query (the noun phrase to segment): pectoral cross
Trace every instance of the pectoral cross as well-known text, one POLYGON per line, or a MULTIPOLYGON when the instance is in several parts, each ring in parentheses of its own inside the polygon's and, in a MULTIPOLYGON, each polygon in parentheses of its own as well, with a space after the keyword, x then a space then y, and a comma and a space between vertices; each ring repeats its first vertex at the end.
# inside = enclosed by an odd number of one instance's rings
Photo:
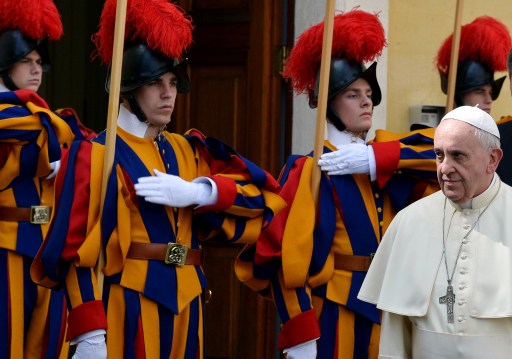
POLYGON ((454 323, 454 310, 455 296, 453 292, 453 287, 449 284, 447 287, 447 291, 446 295, 439 298, 439 303, 442 304, 446 304, 447 306, 447 315, 448 323, 454 323))

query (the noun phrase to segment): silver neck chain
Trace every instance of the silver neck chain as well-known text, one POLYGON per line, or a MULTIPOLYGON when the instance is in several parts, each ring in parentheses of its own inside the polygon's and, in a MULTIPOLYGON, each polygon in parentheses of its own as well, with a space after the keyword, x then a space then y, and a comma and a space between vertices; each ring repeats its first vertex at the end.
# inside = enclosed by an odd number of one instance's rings
POLYGON ((445 237, 445 229, 446 207, 447 199, 446 197, 444 202, 443 217, 443 225, 442 229, 443 233, 443 253, 446 271, 447 275, 447 279, 448 285, 452 285, 451 284, 463 246, 465 240, 476 226, 482 216, 486 211, 492 203, 497 196, 501 185, 500 181, 498 184, 499 185, 498 189, 494 195, 491 200, 487 205, 480 213, 470 229, 462 239, 460 244, 453 268, 450 276, 448 267, 446 251, 446 241, 448 237, 451 226, 452 221, 456 211, 453 211, 452 215, 450 219, 448 230, 445 237))

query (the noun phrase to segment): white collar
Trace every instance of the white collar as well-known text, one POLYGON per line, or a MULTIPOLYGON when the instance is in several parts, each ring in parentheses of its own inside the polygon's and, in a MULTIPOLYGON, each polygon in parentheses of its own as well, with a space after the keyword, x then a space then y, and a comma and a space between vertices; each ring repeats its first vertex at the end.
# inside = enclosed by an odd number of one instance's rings
POLYGON ((500 180, 498 175, 495 172, 493 178, 488 188, 484 192, 462 204, 458 205, 450 201, 455 208, 464 209, 478 209, 484 207, 489 204, 489 202, 493 199, 495 194, 499 190, 500 186, 495 186, 500 180))
POLYGON ((121 103, 117 123, 118 126, 127 132, 137 137, 144 138, 149 125, 143 122, 142 122, 131 112, 121 103))
POLYGON ((2 84, 0 82, 0 92, 7 92, 12 91, 10 90, 2 84))
POLYGON ((354 135, 347 131, 339 131, 332 123, 327 123, 326 126, 327 134, 327 138, 332 145, 337 146, 344 145, 352 143, 358 143, 365 144, 365 140, 362 139, 354 135))

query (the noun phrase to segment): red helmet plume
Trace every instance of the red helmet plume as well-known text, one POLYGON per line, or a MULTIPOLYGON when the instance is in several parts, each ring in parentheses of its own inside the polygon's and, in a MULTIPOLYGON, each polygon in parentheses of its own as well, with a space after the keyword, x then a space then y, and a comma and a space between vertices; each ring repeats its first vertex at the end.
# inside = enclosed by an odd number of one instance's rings
POLYGON ((42 40, 48 38, 51 40, 59 40, 63 33, 63 28, 59 13, 55 5, 52 0, 0 0, 0 32, 18 29, 23 35, 35 40, 42 40))
MULTIPOLYGON (((504 24, 496 19, 489 16, 482 16, 477 18, 472 22, 463 26, 461 30, 458 62, 469 60, 480 62, 488 69, 493 72, 507 70, 506 61, 508 53, 512 46, 511 37, 507 28, 504 24)), ((443 43, 438 52, 436 60, 436 65, 441 74, 448 76, 450 61, 453 38, 453 33, 443 43)))
MULTIPOLYGON (((128 0, 127 7, 125 35, 125 40, 134 41, 140 40, 146 44, 150 49, 155 50, 170 58, 181 58, 182 54, 192 43, 192 31, 193 27, 191 18, 175 5, 166 0, 128 0)), ((104 63, 111 63, 112 55, 116 8, 117 0, 106 0, 102 13, 99 26, 99 31, 93 35, 92 39, 98 49, 96 55, 100 57, 104 63)))
MULTIPOLYGON (((386 43, 384 29, 376 14, 372 14, 356 9, 348 12, 336 15, 334 19, 333 30, 332 58, 341 58, 359 63, 371 61, 380 56, 386 43)), ((320 67, 322 48, 324 21, 311 27, 301 34, 291 52, 282 75, 286 79, 291 80, 291 84, 296 93, 306 93, 314 90, 316 76, 320 67)))

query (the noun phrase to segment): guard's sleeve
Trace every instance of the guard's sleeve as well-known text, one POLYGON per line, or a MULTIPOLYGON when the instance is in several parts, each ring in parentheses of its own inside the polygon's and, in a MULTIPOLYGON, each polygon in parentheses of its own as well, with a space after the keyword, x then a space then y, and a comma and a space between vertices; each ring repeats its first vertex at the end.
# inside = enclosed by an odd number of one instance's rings
POLYGON ((79 335, 95 329, 107 329, 106 317, 94 273, 94 265, 97 261, 100 242, 99 210, 101 178, 101 169, 91 166, 91 158, 101 159, 103 155, 103 146, 95 146, 87 141, 74 141, 61 162, 61 169, 57 175, 55 182, 55 199, 54 210, 50 228, 46 239, 37 254, 31 268, 31 276, 36 283, 49 287, 65 289, 68 299, 69 312, 67 337, 68 341, 79 335))
POLYGON ((28 90, 2 93, 0 101, 0 168, 2 172, 0 179, 0 190, 8 188, 19 178, 32 178, 36 177, 45 178, 52 170, 49 164, 60 159, 61 155, 61 146, 68 145, 73 139, 72 131, 66 123, 58 116, 49 110, 45 102, 33 92, 28 90))
POLYGON ((313 158, 307 157, 291 157, 281 172, 280 179, 281 190, 280 195, 285 201, 287 205, 282 211, 277 214, 270 225, 263 231, 255 244, 247 247, 239 256, 236 263, 237 275, 243 282, 264 295, 270 294, 275 303, 278 313, 283 324, 280 332, 278 345, 280 349, 288 348, 320 337, 319 328, 311 302, 311 293, 307 282, 313 247, 313 233, 315 217, 314 204, 310 187, 313 158))
POLYGON ((288 348, 316 339, 320 337, 320 330, 311 301, 310 289, 305 285, 301 287, 291 288, 286 287, 283 280, 282 272, 278 272, 272 281, 272 294, 282 325, 278 340, 278 348, 281 350, 288 348))
POLYGON ((372 147, 375 155, 377 174, 377 182, 380 188, 384 187, 395 173, 402 174, 418 179, 434 182, 436 181, 436 165, 435 154, 433 150, 433 144, 434 128, 423 129, 401 134, 392 133, 387 131, 381 130, 376 131, 376 136, 374 140, 369 143, 372 147))
POLYGON ((81 140, 85 139, 87 140, 91 140, 97 136, 97 133, 93 130, 85 126, 81 121, 75 110, 71 108, 63 108, 61 109, 55 110, 59 117, 60 117, 66 122, 73 132, 75 140, 81 140))
POLYGON ((195 130, 188 133, 189 138, 195 148, 199 174, 204 174, 214 181, 218 189, 218 201, 215 205, 201 207, 196 210, 202 229, 208 228, 208 232, 202 234, 203 239, 208 238, 222 238, 228 242, 249 243, 254 243, 258 237, 262 229, 270 223, 275 215, 285 206, 284 202, 278 195, 279 186, 277 182, 270 174, 242 156, 225 144, 215 138, 206 138, 195 130), (217 236, 222 233, 222 237, 217 236))
POLYGON ((310 187, 311 179, 312 157, 301 157, 289 161, 283 170, 280 177, 281 190, 279 194, 287 206, 274 217, 270 225, 263 230, 254 246, 248 247, 246 251, 247 256, 240 256, 240 260, 245 262, 252 261, 255 277, 262 280, 272 278, 279 267, 283 270, 283 277, 287 287, 300 287, 304 285, 307 279, 313 248, 313 233, 315 222, 315 213, 314 204, 310 187))

